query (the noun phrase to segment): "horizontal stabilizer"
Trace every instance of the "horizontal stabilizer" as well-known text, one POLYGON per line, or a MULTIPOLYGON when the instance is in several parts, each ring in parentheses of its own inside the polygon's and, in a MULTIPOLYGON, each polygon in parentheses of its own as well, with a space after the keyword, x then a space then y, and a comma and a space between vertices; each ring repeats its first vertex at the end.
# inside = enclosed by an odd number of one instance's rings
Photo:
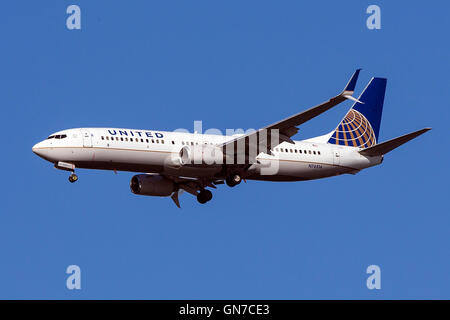
POLYGON ((430 128, 425 128, 399 137, 398 137, 373 146, 367 148, 359 151, 360 154, 366 156, 378 156, 383 155, 391 151, 405 143, 417 137, 432 129, 430 128))

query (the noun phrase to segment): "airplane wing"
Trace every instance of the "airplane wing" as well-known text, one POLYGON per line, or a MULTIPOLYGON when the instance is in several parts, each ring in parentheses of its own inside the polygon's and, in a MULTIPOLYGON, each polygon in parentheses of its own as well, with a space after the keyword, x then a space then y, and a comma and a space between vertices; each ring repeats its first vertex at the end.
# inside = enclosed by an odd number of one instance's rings
POLYGON ((245 164, 254 162, 257 155, 261 152, 269 153, 272 148, 285 141, 293 143, 291 137, 298 132, 298 126, 306 122, 348 99, 362 103, 352 96, 361 69, 357 69, 341 93, 327 101, 309 109, 255 131, 239 137, 218 146, 222 148, 224 154, 229 158, 233 158, 234 162, 240 164, 240 161, 235 160, 245 158, 244 162, 245 164))

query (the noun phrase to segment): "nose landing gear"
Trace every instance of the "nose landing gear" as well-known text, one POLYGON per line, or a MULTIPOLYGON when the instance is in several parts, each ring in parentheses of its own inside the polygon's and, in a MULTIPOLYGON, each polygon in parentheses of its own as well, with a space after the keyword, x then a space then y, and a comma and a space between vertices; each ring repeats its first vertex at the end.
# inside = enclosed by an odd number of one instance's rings
POLYGON ((68 179, 70 183, 73 183, 77 181, 78 180, 78 176, 75 173, 75 164, 59 161, 58 162, 54 164, 54 167, 60 170, 68 171, 72 172, 71 173, 68 179))
POLYGON ((68 177, 69 182, 73 183, 77 181, 78 180, 78 176, 74 173, 72 173, 69 177, 69 179, 68 177))

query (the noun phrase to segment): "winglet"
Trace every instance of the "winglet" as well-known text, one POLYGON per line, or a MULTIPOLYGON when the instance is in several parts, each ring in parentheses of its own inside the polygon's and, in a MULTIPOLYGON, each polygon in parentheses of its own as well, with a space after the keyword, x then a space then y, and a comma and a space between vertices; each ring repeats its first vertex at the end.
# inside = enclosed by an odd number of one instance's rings
POLYGON ((344 94, 349 95, 353 94, 359 74, 361 70, 362 69, 357 69, 352 76, 346 86, 343 91, 344 94))

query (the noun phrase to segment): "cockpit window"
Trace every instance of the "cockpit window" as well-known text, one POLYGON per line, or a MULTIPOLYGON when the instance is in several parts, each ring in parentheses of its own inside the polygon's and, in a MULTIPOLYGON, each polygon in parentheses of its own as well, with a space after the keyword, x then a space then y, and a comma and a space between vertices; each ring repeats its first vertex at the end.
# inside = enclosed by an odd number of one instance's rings
POLYGON ((67 137, 67 135, 65 134, 61 135, 53 135, 48 137, 47 139, 63 139, 67 137))

